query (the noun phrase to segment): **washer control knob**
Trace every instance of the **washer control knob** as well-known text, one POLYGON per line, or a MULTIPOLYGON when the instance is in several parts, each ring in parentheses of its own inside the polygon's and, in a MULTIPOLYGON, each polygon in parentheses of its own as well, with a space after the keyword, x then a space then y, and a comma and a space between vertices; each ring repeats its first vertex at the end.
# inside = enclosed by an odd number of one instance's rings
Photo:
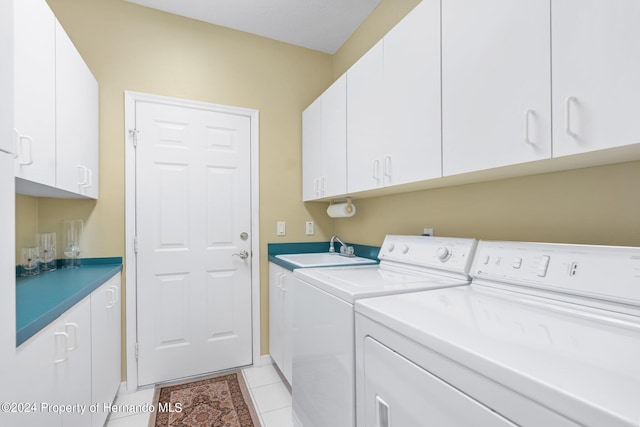
POLYGON ((388 244, 387 251, 389 252, 393 252, 395 248, 395 245, 394 244, 390 244, 389 246, 388 244))
POLYGON ((402 248, 402 250, 401 250, 403 254, 405 254, 409 251, 409 247, 406 245, 405 244, 402 248))
POLYGON ((444 247, 440 247, 437 252, 437 255, 440 261, 445 261, 451 256, 451 252, 448 248, 444 247))

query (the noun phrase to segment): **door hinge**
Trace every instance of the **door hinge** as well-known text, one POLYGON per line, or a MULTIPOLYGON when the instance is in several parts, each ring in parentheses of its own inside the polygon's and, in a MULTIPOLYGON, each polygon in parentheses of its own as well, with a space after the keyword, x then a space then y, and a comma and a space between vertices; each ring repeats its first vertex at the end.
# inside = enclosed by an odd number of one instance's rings
POLYGON ((138 239, 137 237, 138 236, 134 237, 134 243, 133 241, 134 248, 134 252, 137 253, 138 251, 138 239))
POLYGON ((134 148, 137 147, 139 130, 135 129, 130 129, 129 132, 130 136, 131 136, 134 148))
POLYGON ((136 341, 135 348, 135 357, 137 361, 139 357, 139 345, 136 341))

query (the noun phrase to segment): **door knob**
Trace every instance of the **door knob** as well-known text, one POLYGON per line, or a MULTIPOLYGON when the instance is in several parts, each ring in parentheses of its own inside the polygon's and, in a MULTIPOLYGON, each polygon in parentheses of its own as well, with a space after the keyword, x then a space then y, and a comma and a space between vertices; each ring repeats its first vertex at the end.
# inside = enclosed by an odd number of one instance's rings
POLYGON ((232 256, 237 256, 244 260, 245 258, 246 260, 249 256, 249 253, 245 250, 243 250, 239 253, 232 254, 234 255, 232 256))

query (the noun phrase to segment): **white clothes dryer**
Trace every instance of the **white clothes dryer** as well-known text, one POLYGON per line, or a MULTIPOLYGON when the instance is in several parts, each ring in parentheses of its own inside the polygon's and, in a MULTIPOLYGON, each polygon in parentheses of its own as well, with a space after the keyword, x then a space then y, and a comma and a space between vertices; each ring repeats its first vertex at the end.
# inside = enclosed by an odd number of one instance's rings
POLYGON ((356 301, 357 427, 424 426, 578 426, 637 427, 640 423, 640 248, 480 241, 472 268, 473 283, 469 286, 356 301))
POLYGON ((294 425, 308 427, 350 427, 355 425, 355 389, 354 302, 364 298, 466 285, 470 283, 469 269, 477 241, 473 239, 387 235, 379 252, 380 265, 297 269, 290 287, 293 299, 292 390, 294 425))

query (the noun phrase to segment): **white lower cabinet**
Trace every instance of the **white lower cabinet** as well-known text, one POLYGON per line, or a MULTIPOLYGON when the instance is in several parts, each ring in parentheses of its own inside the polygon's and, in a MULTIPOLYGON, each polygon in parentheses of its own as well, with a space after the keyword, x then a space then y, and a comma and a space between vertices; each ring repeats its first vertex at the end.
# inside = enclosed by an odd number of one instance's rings
POLYGON ((92 403, 99 405, 100 410, 92 413, 92 426, 96 427, 103 426, 106 420, 108 413, 102 410, 104 403, 112 403, 120 384, 121 374, 121 280, 120 275, 116 275, 102 286, 91 294, 91 371, 92 387, 91 391, 92 403))
POLYGON ((270 354, 274 362, 278 367, 288 382, 292 384, 292 314, 291 295, 287 288, 289 279, 293 277, 293 273, 288 270, 273 263, 269 263, 269 342, 270 354))
POLYGON ((90 424, 91 414, 89 408, 91 397, 91 336, 90 300, 85 298, 59 318, 22 345, 17 350, 16 364, 20 379, 17 383, 16 394, 16 402, 33 404, 30 412, 14 419, 18 426, 74 426, 85 427, 90 424), (71 405, 69 412, 61 413, 58 405, 71 405), (74 405, 86 405, 84 414, 80 413, 79 406, 74 405))
POLYGON ((113 402, 120 380, 120 273, 108 281, 22 345, 16 349, 16 380, 16 402, 30 404, 30 411, 14 418, 15 425, 27 427, 52 426, 74 427, 103 426, 107 414, 102 412, 103 404, 113 402), (91 404, 98 404, 98 411, 91 411, 91 404))

